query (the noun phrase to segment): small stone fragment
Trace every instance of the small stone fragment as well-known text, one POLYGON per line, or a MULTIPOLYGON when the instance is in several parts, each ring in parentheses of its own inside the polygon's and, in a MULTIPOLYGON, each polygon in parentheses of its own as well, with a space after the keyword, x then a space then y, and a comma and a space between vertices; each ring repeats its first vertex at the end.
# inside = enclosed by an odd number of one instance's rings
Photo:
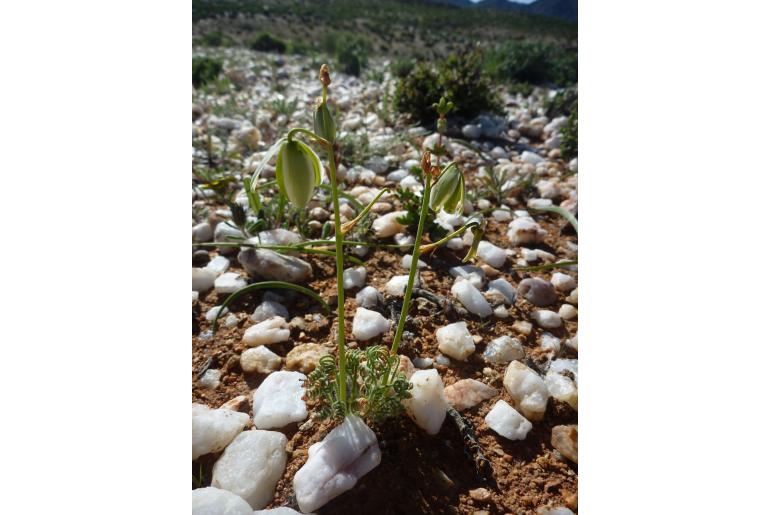
POLYGON ((560 317, 564 320, 571 320, 575 318, 578 314, 577 309, 573 305, 569 304, 563 304, 560 308, 558 313, 560 317))
POLYGON ((202 293, 212 288, 217 277, 217 274, 212 270, 205 268, 192 268, 192 290, 202 293))
POLYGON ((290 332, 289 325, 283 317, 279 316, 274 316, 248 328, 243 335, 243 342, 250 346, 256 346, 276 343, 289 340, 290 336, 290 332))
POLYGON ((518 294, 534 305, 540 307, 544 307, 552 304, 556 302, 558 298, 553 285, 542 279, 538 278, 526 278, 519 283, 518 294))
POLYGON ((503 400, 498 400, 486 416, 484 420, 487 425, 494 431, 504 437, 511 440, 521 440, 525 439, 528 433, 533 427, 532 423, 523 416, 506 402, 503 400))
POLYGON ((477 254, 478 257, 490 266, 497 269, 501 268, 506 263, 506 254, 503 249, 483 239, 478 245, 477 254))
POLYGON ((307 343, 295 346, 286 356, 286 367, 290 370, 298 370, 306 374, 312 372, 315 368, 320 358, 325 355, 329 355, 329 350, 321 344, 307 343))
POLYGON ((255 391, 253 397, 253 418, 255 427, 262 429, 282 428, 293 422, 298 422, 307 418, 307 408, 303 399, 305 392, 303 384, 308 378, 302 373, 287 371, 277 371, 268 375, 255 391))
POLYGON ((407 412, 417 425, 425 430, 428 434, 433 435, 438 433, 446 416, 447 402, 445 398, 443 381, 435 369, 429 370, 417 370, 408 381, 412 384, 411 398, 405 400, 404 404, 407 412))
POLYGON ((436 339, 438 343, 438 347, 441 352, 459 361, 465 361, 475 350, 473 339, 467 328, 466 321, 458 322, 439 328, 436 332, 436 339))
POLYGON ((483 354, 484 359, 491 363, 507 363, 514 360, 522 359, 525 355, 524 350, 520 341, 507 335, 504 335, 492 340, 487 346, 483 354))
POLYGON ((206 487, 192 490, 192 515, 251 515, 254 513, 251 507, 243 498, 229 491, 213 487, 206 487))
POLYGON ((254 509, 264 508, 273 498, 277 482, 282 477, 286 463, 285 447, 288 442, 287 438, 281 433, 273 431, 249 430, 239 434, 227 448, 214 465, 211 485, 234 493, 240 496, 254 509))
POLYGON ((447 401, 451 406, 460 411, 470 408, 483 401, 492 398, 498 394, 498 390, 474 379, 462 379, 449 386, 444 389, 444 394, 447 401))
POLYGON ((572 291, 577 285, 575 279, 568 275, 560 272, 557 272, 552 275, 551 284, 559 291, 566 294, 572 291))
POLYGON ((378 312, 359 307, 356 310, 352 326, 352 332, 354 339, 361 341, 367 341, 385 332, 390 328, 391 322, 378 312))
POLYGON ((220 451, 225 448, 246 425, 249 420, 249 415, 225 409, 212 409, 202 404, 192 403, 192 460, 196 460, 199 456, 220 451))
POLYGON ((229 272, 228 273, 224 273, 215 279, 214 284, 215 289, 218 294, 227 294, 232 293, 246 286, 247 283, 245 279, 240 276, 237 273, 229 272))
POLYGON ((562 327, 562 318, 555 312, 548 310, 535 310, 531 315, 533 320, 542 328, 551 329, 562 327))
POLYGON ((537 421, 542 419, 546 409, 549 393, 544 381, 536 372, 518 361, 513 361, 509 364, 504 377, 503 384, 514 402, 514 407, 529 420, 537 421))
POLYGON ((300 510, 304 513, 310 513, 325 505, 332 499, 353 488, 359 479, 378 465, 381 459, 381 454, 375 433, 357 416, 349 415, 320 442, 310 446, 306 463, 298 470, 293 479, 294 490, 300 510))
POLYGON ((273 317, 278 316, 288 319, 289 315, 287 308, 278 302, 271 300, 265 300, 258 305, 250 317, 252 321, 258 323, 273 317))
POLYGON ((258 373, 266 374, 279 369, 281 365, 281 357, 264 346, 257 347, 248 349, 243 352, 240 357, 240 365, 243 371, 247 373, 260 372, 258 373))
POLYGON ((209 389, 215 389, 219 386, 221 373, 218 369, 208 369, 202 376, 198 381, 198 384, 203 387, 209 389))
POLYGON ((365 267, 362 266, 343 270, 343 289, 360 288, 366 284, 366 277, 367 275, 365 267))
POLYGON ((565 457, 577 464, 578 462, 578 430, 577 425, 561 425, 554 426, 552 430, 551 445, 565 457))
POLYGON ((381 301, 381 296, 377 289, 371 286, 367 286, 360 290, 356 295, 356 303, 359 307, 366 308, 372 308, 377 306, 381 301))
POLYGON ((506 300, 509 304, 513 304, 515 301, 517 296, 517 292, 515 288, 506 280, 502 278, 498 278, 493 280, 489 282, 488 289, 490 291, 496 291, 500 293, 506 300))
POLYGON ((451 292, 454 297, 461 302, 468 311, 481 317, 489 317, 492 313, 492 308, 484 297, 475 286, 466 280, 459 280, 451 287, 451 292))
POLYGON ((397 219, 407 214, 407 211, 395 211, 378 217, 372 224, 372 229, 374 230, 376 238, 383 239, 393 236, 405 230, 405 226, 399 223, 397 219))

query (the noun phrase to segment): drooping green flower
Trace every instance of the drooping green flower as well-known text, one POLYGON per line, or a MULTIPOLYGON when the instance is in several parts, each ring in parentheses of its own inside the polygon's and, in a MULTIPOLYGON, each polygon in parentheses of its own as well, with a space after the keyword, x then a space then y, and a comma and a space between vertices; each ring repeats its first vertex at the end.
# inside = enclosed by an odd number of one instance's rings
POLYGON ((284 196, 297 207, 304 207, 312 197, 315 187, 321 184, 322 166, 319 158, 309 146, 299 140, 286 141, 278 153, 276 164, 276 177, 279 189, 284 196))
POLYGON ((435 212, 439 212, 442 208, 449 213, 455 213, 460 212, 463 208, 465 196, 465 190, 464 177, 456 163, 452 162, 445 167, 432 189, 430 193, 430 208, 435 212))

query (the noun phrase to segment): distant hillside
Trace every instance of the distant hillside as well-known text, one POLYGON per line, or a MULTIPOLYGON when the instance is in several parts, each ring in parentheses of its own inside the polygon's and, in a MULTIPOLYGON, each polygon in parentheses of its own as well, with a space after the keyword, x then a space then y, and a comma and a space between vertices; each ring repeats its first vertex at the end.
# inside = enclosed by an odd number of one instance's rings
POLYGON ((468 0, 432 0, 434 4, 437 3, 465 8, 486 9, 491 9, 505 11, 513 11, 550 17, 573 21, 577 21, 578 17, 578 0, 538 0, 530 4, 525 4, 514 2, 507 0, 482 0, 481 2, 475 3, 468 0))

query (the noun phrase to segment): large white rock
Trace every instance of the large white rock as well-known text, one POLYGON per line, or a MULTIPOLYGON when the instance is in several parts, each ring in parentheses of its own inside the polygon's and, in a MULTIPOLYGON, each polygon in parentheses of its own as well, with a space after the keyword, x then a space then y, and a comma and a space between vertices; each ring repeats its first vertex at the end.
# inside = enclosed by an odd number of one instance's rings
POLYGON ((290 336, 290 332, 289 325, 283 317, 279 316, 274 316, 250 327, 246 330, 243 336, 243 342, 250 346, 256 346, 281 342, 289 340, 290 336))
POLYGON ((219 275, 224 273, 228 269, 230 264, 230 260, 223 256, 219 255, 214 257, 210 262, 206 264, 205 268, 210 270, 219 275))
POLYGON ((360 288, 366 284, 366 277, 367 275, 365 267, 362 266, 343 270, 343 289, 360 288))
POLYGON ((497 433, 506 438, 512 440, 523 440, 532 428, 532 423, 524 417, 504 400, 498 400, 484 419, 486 424, 497 433))
POLYGON ((307 408, 302 398, 305 392, 303 383, 307 378, 303 373, 292 371, 277 371, 268 375, 254 392, 253 401, 254 426, 260 429, 281 428, 293 422, 298 422, 307 419, 307 408))
POLYGON ((268 374, 273 371, 279 369, 281 365, 281 357, 264 346, 256 346, 258 347, 246 349, 240 356, 240 365, 243 371, 248 373, 257 372, 264 374, 268 374))
POLYGON ((285 447, 288 442, 287 438, 281 433, 273 431, 250 430, 240 433, 227 448, 214 465, 211 485, 235 493, 248 502, 252 509, 259 509, 264 507, 273 499, 276 485, 283 474, 286 463, 286 454, 285 447))
POLYGON ((226 447, 246 425, 249 419, 249 414, 223 409, 212 409, 202 404, 192 403, 192 461, 203 455, 220 451, 226 447))
POLYGON ((260 305, 255 308, 255 310, 250 317, 255 322, 261 322, 275 316, 279 316, 288 319, 289 315, 287 308, 278 302, 270 300, 264 300, 260 305))
POLYGON ((212 288, 217 277, 217 274, 212 270, 205 268, 192 268, 192 290, 202 293, 212 288))
POLYGON ((468 311, 481 317, 487 317, 491 315, 493 311, 490 305, 478 289, 474 286, 469 281, 461 279, 456 282, 452 287, 451 292, 454 297, 461 302, 468 311))
POLYGON ((238 260, 246 271, 254 277, 269 280, 275 280, 296 283, 304 282, 312 276, 312 268, 310 264, 297 257, 278 253, 272 250, 248 248, 241 250, 238 256, 238 260))
POLYGON ((428 434, 433 435, 438 433, 443 423, 448 405, 444 393, 444 387, 443 382, 437 370, 417 370, 408 381, 412 384, 411 398, 405 400, 404 404, 407 412, 417 425, 425 430, 428 434))
POLYGON ((376 237, 382 239, 390 237, 405 230, 405 227, 396 220, 408 213, 405 211, 395 211, 381 216, 374 220, 372 224, 372 228, 374 231, 376 237))
POLYGON ((233 272, 228 272, 221 275, 215 279, 214 284, 215 289, 218 294, 227 294, 232 293, 246 286, 247 281, 238 274, 233 272))
POLYGON ((518 361, 512 361, 506 371, 503 382, 506 389, 512 398, 516 409, 524 415, 527 419, 537 421, 542 419, 546 409, 549 393, 544 381, 536 372, 518 361))
POLYGON ((308 450, 308 460, 295 474, 293 484, 296 497, 300 510, 304 513, 309 513, 323 506, 331 500, 353 487, 359 479, 378 465, 381 459, 381 453, 374 433, 358 416, 348 415, 342 424, 331 431, 322 441, 312 445, 308 450))
POLYGON ((369 340, 387 331, 391 327, 391 322, 378 312, 359 307, 356 311, 353 321, 352 328, 352 334, 355 339, 361 341, 369 340))
POLYGON ((479 244, 477 251, 477 256, 491 267, 499 269, 506 263, 506 255, 505 250, 483 239, 479 244))
POLYGON ((475 346, 473 338, 467 328, 466 322, 462 321, 443 326, 436 331, 436 338, 438 343, 438 347, 441 352, 459 361, 463 361, 475 351, 475 346))
POLYGON ((252 515, 253 511, 249 504, 241 497, 229 491, 213 487, 206 487, 192 490, 192 515, 252 515))
POLYGON ((491 363, 506 363, 523 358, 525 354, 521 342, 517 339, 504 335, 493 340, 489 343, 484 351, 483 356, 485 360, 491 363))

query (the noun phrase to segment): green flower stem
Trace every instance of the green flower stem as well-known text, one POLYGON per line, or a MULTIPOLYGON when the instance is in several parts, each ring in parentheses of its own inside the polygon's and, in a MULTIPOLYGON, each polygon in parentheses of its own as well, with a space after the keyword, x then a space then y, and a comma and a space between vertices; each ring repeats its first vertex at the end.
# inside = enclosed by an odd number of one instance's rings
MULTIPOLYGON (((425 174, 425 182, 423 194, 423 198, 418 226, 415 239, 410 267, 408 282, 405 290, 401 313, 391 349, 391 354, 395 355, 398 350, 404 329, 405 323, 409 309, 413 286, 419 260, 421 241, 429 204, 431 185, 431 178, 429 174, 425 174)), ((397 369, 395 366, 394 373, 397 369)))
POLYGON ((463 234, 467 230, 480 224, 477 220, 472 220, 465 223, 462 227, 447 235, 439 241, 422 246, 421 252, 426 252, 442 245, 447 242, 451 239, 459 236, 463 234))
POLYGON ((287 141, 292 141, 293 136, 298 133, 303 134, 313 139, 325 147, 333 154, 332 150, 332 144, 327 140, 317 135, 312 131, 302 128, 293 128, 288 132, 287 137, 287 141))
POLYGON ((566 267, 579 264, 577 260, 573 260, 571 261, 565 261, 540 265, 524 267, 513 267, 512 270, 524 272, 545 270, 555 268, 559 268, 566 267))
POLYGON ((391 190, 388 188, 382 188, 370 203, 352 220, 345 223, 343 227, 343 234, 348 232, 355 227, 356 224, 368 214, 372 207, 379 199, 383 194, 391 190))
POLYGON ((345 298, 343 282, 343 236, 341 229, 340 213, 334 150, 330 146, 328 150, 329 162, 329 175, 334 213, 335 240, 338 302, 337 304, 338 320, 338 377, 339 399, 347 412, 347 404, 346 399, 347 393, 346 355, 344 306, 345 298))
POLYGON ((552 212, 559 214, 565 218, 574 228, 576 233, 578 232, 578 223, 576 218, 567 210, 559 206, 546 206, 542 207, 538 207, 532 208, 538 211, 552 212))

